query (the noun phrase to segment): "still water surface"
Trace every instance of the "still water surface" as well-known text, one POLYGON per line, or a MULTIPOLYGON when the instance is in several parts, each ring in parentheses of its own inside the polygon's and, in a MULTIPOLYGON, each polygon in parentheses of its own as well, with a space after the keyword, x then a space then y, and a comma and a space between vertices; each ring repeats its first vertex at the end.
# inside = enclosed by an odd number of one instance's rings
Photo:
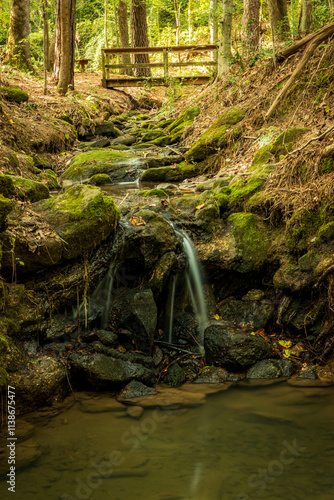
MULTIPOLYGON (((17 474, 17 490, 15 494, 8 493, 4 482, 0 483, 1 498, 15 498, 19 500, 66 500, 80 499, 101 500, 235 500, 259 499, 266 500, 334 500, 334 387, 293 387, 285 383, 265 386, 235 386, 227 390, 207 395, 204 404, 191 408, 176 407, 172 409, 146 408, 140 416, 130 416, 123 408, 107 408, 110 397, 105 394, 98 396, 82 392, 73 405, 52 418, 30 415, 30 420, 35 422, 34 440, 38 442, 42 454, 37 461, 17 474)), ((201 387, 192 390, 201 391, 201 387)))

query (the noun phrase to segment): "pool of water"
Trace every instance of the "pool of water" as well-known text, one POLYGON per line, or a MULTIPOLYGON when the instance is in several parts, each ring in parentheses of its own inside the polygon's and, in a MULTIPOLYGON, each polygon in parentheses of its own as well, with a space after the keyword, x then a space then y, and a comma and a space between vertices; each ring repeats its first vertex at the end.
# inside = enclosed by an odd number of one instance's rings
MULTIPOLYGON (((329 500, 334 498, 334 387, 294 387, 284 382, 273 385, 257 386, 238 385, 225 390, 206 395, 204 403, 196 407, 185 407, 178 405, 170 407, 135 408, 122 405, 114 406, 108 394, 80 393, 72 405, 53 417, 42 417, 39 412, 24 417, 35 424, 33 440, 37 442, 41 452, 38 460, 16 474, 16 495, 8 493, 4 482, 0 483, 1 498, 14 498, 28 500, 88 499, 93 500, 245 500, 250 499, 277 500, 329 500)), ((193 386, 188 390, 208 392, 208 386, 193 386)))

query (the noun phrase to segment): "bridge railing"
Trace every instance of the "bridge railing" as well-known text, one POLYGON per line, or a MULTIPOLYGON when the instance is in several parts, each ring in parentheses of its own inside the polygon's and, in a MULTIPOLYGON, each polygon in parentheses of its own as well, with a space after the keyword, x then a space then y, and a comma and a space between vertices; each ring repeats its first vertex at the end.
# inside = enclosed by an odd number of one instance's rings
POLYGON ((121 87, 136 87, 145 85, 148 81, 152 85, 167 85, 174 81, 179 81, 183 84, 203 84, 209 81, 211 77, 206 75, 175 77, 170 77, 169 72, 169 68, 178 68, 200 66, 217 66, 217 62, 213 60, 178 62, 170 62, 169 58, 169 54, 176 52, 197 55, 198 52, 209 52, 216 53, 218 50, 218 45, 194 45, 162 47, 115 48, 102 48, 102 84, 104 88, 121 87), (146 54, 148 53, 162 53, 163 58, 162 62, 146 63, 110 64, 109 61, 110 56, 120 54, 146 54), (163 77, 116 77, 110 78, 110 70, 117 69, 134 69, 136 68, 163 68, 163 77))

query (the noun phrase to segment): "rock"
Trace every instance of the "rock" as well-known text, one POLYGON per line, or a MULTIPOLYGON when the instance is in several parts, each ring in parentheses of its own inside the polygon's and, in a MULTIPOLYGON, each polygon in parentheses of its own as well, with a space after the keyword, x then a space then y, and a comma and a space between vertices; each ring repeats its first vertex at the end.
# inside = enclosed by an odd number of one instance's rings
POLYGON ((174 388, 158 386, 156 389, 158 394, 139 397, 128 400, 124 400, 125 403, 145 408, 164 409, 174 409, 194 407, 204 404, 205 400, 205 394, 188 392, 184 390, 174 388))
POLYGON ((222 366, 232 370, 244 370, 258 361, 270 356, 273 353, 272 346, 266 342, 263 338, 256 336, 250 335, 228 323, 215 323, 207 328, 205 332, 205 341, 204 345, 208 364, 222 365, 222 366))
MULTIPOLYGON (((0 230, 2 230, 5 226, 7 219, 8 214, 9 214, 14 207, 15 205, 14 201, 11 200, 3 196, 0 196, 0 230)), ((1 260, 1 254, 0 256, 0 262, 1 260)))
POLYGON ((186 380, 186 378, 183 369, 178 365, 175 365, 175 364, 168 368, 168 369, 164 377, 163 381, 169 385, 176 387, 181 386, 186 380))
POLYGON ((88 143, 86 142, 80 143, 77 148, 82 150, 82 149, 86 150, 98 148, 104 148, 110 146, 111 142, 110 139, 106 138, 102 138, 95 141, 89 142, 88 143))
POLYGON ((130 146, 135 143, 137 139, 132 135, 129 134, 125 134, 123 135, 111 140, 110 143, 111 146, 118 145, 123 145, 130 146))
POLYGON ((306 366, 308 367, 303 367, 298 376, 299 379, 304 379, 315 380, 318 378, 317 373, 317 367, 315 366, 306 366))
POLYGON ((148 132, 147 132, 142 136, 141 141, 142 142, 148 142, 163 136, 165 136, 165 131, 163 130, 156 129, 148 132))
POLYGON ((288 378, 295 374, 298 369, 298 364, 292 360, 287 359, 275 360, 263 360, 257 363, 253 366, 247 371, 246 377, 250 379, 263 379, 288 378))
POLYGON ((40 354, 29 361, 25 366, 14 373, 9 374, 8 380, 8 384, 16 388, 16 403, 18 407, 23 408, 27 411, 33 408, 49 405, 62 401, 69 388, 64 365, 55 358, 40 354))
POLYGON ((257 152, 253 158, 252 165, 257 165, 266 164, 269 160, 278 161, 281 154, 286 155, 290 151, 291 151, 294 145, 303 135, 309 131, 309 128, 293 127, 284 131, 275 139, 273 143, 262 146, 257 152))
POLYGON ((28 179, 12 176, 13 183, 16 189, 17 196, 22 200, 28 200, 32 202, 37 202, 44 199, 49 198, 49 189, 45 184, 28 179))
POLYGON ((164 183, 160 184, 155 188, 163 190, 169 196, 174 195, 178 190, 178 186, 174 184, 168 183, 164 183))
POLYGON ((90 355, 84 355, 73 353, 69 358, 75 379, 79 383, 85 381, 95 387, 111 388, 115 384, 122 382, 127 382, 135 379, 152 386, 156 381, 154 370, 145 367, 139 364, 126 361, 102 354, 90 355))
POLYGON ((193 161, 197 162, 206 159, 210 154, 214 154, 218 148, 222 148, 227 144, 226 133, 233 126, 243 119, 247 111, 246 108, 238 107, 233 107, 226 110, 200 137, 192 146, 186 154, 186 160, 190 162, 193 161))
POLYGON ((147 190, 143 190, 138 192, 137 194, 138 196, 149 197, 168 198, 168 197, 167 193, 160 189, 154 188, 155 189, 147 190))
POLYGON ((96 174, 94 175, 88 179, 87 184, 96 186, 103 185, 111 184, 112 181, 111 180, 110 176, 106 174, 96 174))
POLYGON ((49 190, 60 190, 61 188, 60 184, 59 184, 57 176, 54 171, 50 169, 46 169, 41 173, 41 177, 46 183, 46 185, 49 190))
POLYGON ((217 311, 220 317, 224 318, 224 320, 238 325, 250 329, 258 330, 264 328, 273 316, 275 308, 273 304, 268 300, 252 300, 250 295, 248 295, 241 300, 237 300, 233 297, 228 298, 221 302, 217 306, 217 311))
POLYGON ((2 97, 6 100, 13 102, 15 102, 19 104, 28 101, 29 97, 27 93, 17 88, 0 87, 2 97))
POLYGON ((102 330, 98 330, 100 331, 94 332, 94 337, 104 345, 108 347, 117 347, 119 343, 118 338, 118 336, 113 332, 102 330))
POLYGON ((156 394, 156 392, 153 388, 145 386, 145 385, 140 382, 134 380, 129 383, 122 389, 118 395, 118 399, 122 400, 123 399, 130 399, 139 397, 143 396, 156 394))
POLYGON ((174 165, 156 168, 150 168, 144 171, 141 177, 142 182, 143 181, 160 182, 181 181, 187 178, 193 177, 200 174, 201 170, 200 165, 189 163, 183 162, 178 165, 174 165))
POLYGON ((6 175, 4 174, 0 174, 0 195, 3 195, 3 197, 9 198, 13 197, 15 193, 15 189, 13 181, 13 176, 6 175))
POLYGON ((239 374, 229 373, 226 369, 219 367, 208 367, 203 369, 198 377, 194 381, 195 384, 217 384, 229 382, 236 382, 244 378, 244 374, 239 374))
POLYGON ((95 129, 95 135, 102 135, 102 136, 115 138, 119 136, 119 134, 116 129, 113 122, 110 121, 96 126, 95 129))
POLYGON ((145 158, 137 157, 132 153, 128 152, 96 148, 98 149, 77 154, 72 160, 70 165, 62 175, 63 179, 80 182, 90 178, 94 175, 99 174, 108 174, 113 181, 129 181, 138 178, 138 170, 145 168, 147 163, 145 158))
POLYGON ((155 303, 151 289, 141 290, 126 289, 115 295, 109 314, 109 324, 118 329, 129 327, 131 334, 131 338, 135 343, 136 347, 143 352, 150 354, 153 346, 153 338, 157 323, 157 307, 155 303))
POLYGON ((34 211, 38 213, 52 228, 65 244, 62 253, 63 257, 70 259, 75 257, 92 248, 98 246, 101 241, 105 239, 116 229, 120 216, 120 210, 116 207, 112 198, 103 194, 99 188, 90 186, 78 185, 70 188, 63 194, 38 203, 33 206, 34 211), (94 239, 87 238, 87 234, 94 234, 94 239))

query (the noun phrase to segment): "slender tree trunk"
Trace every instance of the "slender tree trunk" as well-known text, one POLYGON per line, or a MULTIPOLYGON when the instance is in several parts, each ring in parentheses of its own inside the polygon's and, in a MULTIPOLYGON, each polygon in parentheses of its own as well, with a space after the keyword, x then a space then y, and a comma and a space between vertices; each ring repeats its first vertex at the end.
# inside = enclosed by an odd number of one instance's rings
POLYGON ((105 44, 105 48, 108 48, 109 44, 108 46, 108 0, 104 0, 104 32, 105 44))
POLYGON ((311 0, 302 0, 300 13, 298 30, 300 34, 304 35, 307 33, 311 32, 313 29, 313 1, 311 0))
POLYGON ((52 80, 58 83, 59 79, 60 70, 61 52, 61 13, 60 15, 61 7, 61 0, 56 0, 56 22, 54 36, 54 44, 53 71, 52 80))
MULTIPOLYGON (((147 13, 146 12, 146 0, 131 0, 130 11, 131 38, 132 48, 141 47, 148 47, 147 13)), ((149 58, 148 54, 134 54, 134 63, 149 63, 149 58)), ((150 76, 151 74, 150 68, 136 68, 135 72, 136 76, 150 76)))
POLYGON ((257 51, 259 46, 259 22, 260 4, 260 0, 244 0, 244 8, 242 22, 242 38, 245 42, 248 49, 257 51))
POLYGON ((29 39, 30 31, 30 0, 11 0, 10 23, 7 50, 5 62, 17 67, 31 71, 33 71, 33 68, 31 60, 29 39))
POLYGON ((69 90, 69 86, 72 91, 74 88, 74 73, 75 51, 75 16, 76 0, 60 0, 61 46, 61 56, 59 78, 57 89, 61 94, 65 94, 69 90))
POLYGON ((178 0, 174 0, 175 19, 176 27, 175 36, 176 34, 176 44, 178 47, 180 40, 180 11, 179 7, 178 0))
POLYGON ((194 26, 193 17, 194 4, 194 0, 189 0, 188 5, 188 40, 190 45, 192 43, 194 26))
POLYGON ((221 79, 223 75, 227 73, 230 65, 232 57, 231 46, 232 24, 233 4, 233 0, 223 0, 222 3, 223 8, 223 12, 221 26, 221 34, 218 53, 218 68, 217 79, 221 79))
POLYGON ((50 71, 51 67, 50 62, 50 42, 49 33, 48 12, 48 7, 47 0, 42 0, 43 18, 43 40, 44 60, 44 64, 47 71, 50 71))
MULTIPOLYGON (((130 47, 129 40, 128 22, 127 11, 127 2, 123 0, 119 0, 118 9, 118 20, 120 39, 120 46, 124 48, 130 47)), ((131 64, 130 54, 121 54, 122 64, 131 64)), ((131 69, 125 69, 127 70, 122 70, 124 74, 132 75, 133 73, 131 69)))
POLYGON ((268 2, 271 2, 271 10, 269 7, 269 11, 272 12, 272 16, 271 23, 273 27, 274 25, 275 34, 279 40, 284 40, 290 38, 290 29, 288 17, 287 0, 268 0, 268 2))
POLYGON ((334 0, 329 0, 330 16, 333 17, 334 15, 334 0))

